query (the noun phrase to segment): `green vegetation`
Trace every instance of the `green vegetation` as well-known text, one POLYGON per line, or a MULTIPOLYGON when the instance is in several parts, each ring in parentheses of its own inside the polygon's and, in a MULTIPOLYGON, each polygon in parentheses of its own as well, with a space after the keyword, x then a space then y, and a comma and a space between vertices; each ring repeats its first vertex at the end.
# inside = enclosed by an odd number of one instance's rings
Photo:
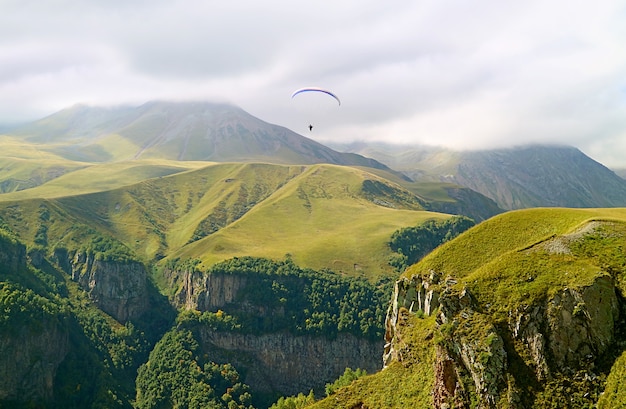
MULTIPOLYGON (((313 391, 311 390, 307 396, 300 392, 297 396, 285 397, 280 397, 277 402, 272 405, 269 409, 301 409, 309 406, 315 403, 316 401, 313 391)), ((332 395, 342 388, 349 386, 354 381, 366 375, 366 371, 358 368, 355 371, 347 367, 342 375, 332 383, 327 383, 325 387, 325 392, 327 397, 332 395)))
MULTIPOLYGON (((134 261, 139 261, 132 251, 121 242, 119 240, 106 236, 101 235, 96 231, 92 230, 87 233, 91 235, 89 242, 82 245, 79 251, 94 256, 96 260, 107 261, 127 262, 134 261)), ((62 249, 58 248, 54 249, 58 251, 62 249)))
POLYGON ((431 394, 434 380, 434 361, 435 357, 433 333, 436 325, 434 316, 421 318, 411 315, 406 320, 402 334, 402 362, 394 362, 383 370, 374 374, 362 376, 352 382, 347 386, 339 389, 333 394, 311 405, 311 409, 349 409, 362 407, 373 408, 432 408, 431 394))
POLYGON ((307 396, 300 392, 297 396, 287 397, 280 397, 277 402, 272 405, 269 409, 302 409, 314 403, 315 403, 315 397, 312 389, 307 396))
POLYGON ((135 406, 138 409, 161 408, 165 407, 199 409, 208 408, 223 409, 240 409, 251 408, 251 397, 248 386, 241 383, 239 374, 230 364, 220 365, 210 362, 203 362, 197 354, 198 344, 190 330, 173 329, 166 333, 150 354, 148 361, 139 368, 137 379, 137 394, 135 406))
MULTIPOLYGON (((247 207, 239 191, 214 203, 204 214, 204 221, 193 221, 200 229, 189 233, 194 239, 201 238, 173 253, 171 257, 200 259, 205 268, 226 259, 243 256, 265 257, 279 259, 287 253, 291 254, 294 261, 300 265, 319 270, 325 268, 351 275, 364 275, 373 280, 382 275, 390 275, 391 269, 387 261, 391 251, 386 243, 393 231, 405 226, 418 223, 429 218, 445 219, 450 216, 415 210, 413 204, 400 205, 402 196, 397 196, 395 208, 378 205, 362 196, 362 184, 372 176, 352 168, 327 165, 315 165, 303 169, 297 168, 300 174, 285 181, 281 188, 253 207, 241 217, 236 218, 237 202, 242 209, 247 207)), ((228 190, 241 184, 250 176, 247 168, 228 183, 228 190)), ((248 189, 248 201, 255 187, 250 181, 248 189)), ((272 180, 269 174, 265 180, 272 180)))
MULTIPOLYGON (((183 311, 178 314, 173 329, 167 321, 167 309, 159 303, 157 294, 152 294, 153 317, 148 316, 122 325, 98 309, 89 298, 88 294, 52 264, 41 261, 42 270, 25 263, 19 271, 1 265, 0 307, 4 314, 0 323, 0 334, 11 336, 26 327, 30 331, 49 331, 51 325, 68 335, 68 344, 63 353, 54 386, 55 398, 50 404, 71 408, 86 407, 129 408, 132 404, 136 407, 231 407, 249 408, 252 401, 251 392, 242 384, 236 369, 229 365, 219 365, 203 359, 193 334, 200 328, 223 331, 257 334, 279 331, 330 337, 344 332, 375 340, 382 336, 385 309, 390 295, 391 281, 384 279, 375 285, 365 279, 338 275, 330 271, 317 271, 297 266, 289 257, 282 261, 245 257, 225 261, 213 266, 206 274, 244 275, 249 284, 234 303, 216 311, 183 311), (265 310, 267 314, 253 313, 254 309, 265 310)), ((124 263, 133 259, 133 253, 122 243, 95 230, 79 226, 71 230, 88 240, 80 249, 98 259, 124 263)), ((19 255, 25 249, 10 231, 0 230, 0 247, 4 253, 19 255)), ((39 202, 34 207, 53 232, 58 214, 53 206, 39 202)), ((190 260, 167 265, 188 269, 200 268, 197 261, 190 260)), ((63 247, 55 247, 55 261, 66 260, 70 251, 63 247)), ((38 259, 45 256, 44 246, 32 249, 32 257, 38 259)), ((6 400, 1 403, 21 407, 22 403, 6 400)))
POLYGON ((597 408, 600 409, 609 409, 623 407, 626 401, 626 352, 623 352, 615 361, 606 381, 606 385, 602 394, 598 399, 597 408))
MULTIPOLYGON (((404 311, 397 343, 398 360, 379 373, 369 375, 348 369, 336 382, 327 384, 327 397, 315 403, 313 393, 279 399, 275 408, 431 407, 435 354, 452 337, 476 338, 477 363, 486 367, 495 356, 490 347, 502 341, 494 335, 506 329, 511 312, 556 295, 565 287, 582 288, 601 276, 614 278, 621 295, 626 294, 626 209, 534 209, 503 214, 472 227, 470 219, 425 211, 428 196, 447 202, 440 183, 419 188, 385 172, 330 165, 289 166, 264 164, 172 162, 157 160, 99 165, 67 161, 49 151, 39 153, 36 146, 7 138, 0 143, 21 153, 17 160, 0 160, 1 195, 0 204, 0 334, 11 339, 17 334, 60 333, 63 358, 56 369, 53 402, 29 402, 33 406, 137 408, 160 407, 251 407, 252 395, 236 368, 208 361, 198 342, 199 329, 252 335, 285 332, 333 338, 343 333, 380 341, 394 274, 388 260, 407 277, 427 277, 434 271, 442 278, 431 289, 468 290, 480 311, 469 318, 440 326, 432 316, 404 311), (236 299, 214 311, 181 310, 175 318, 158 292, 151 290, 149 315, 122 324, 98 309, 85 290, 70 280, 69 268, 60 264, 79 252, 110 262, 140 262, 152 269, 162 292, 174 297, 182 284, 166 275, 185 270, 203 275, 233 275, 247 278, 236 299), (46 165, 35 172, 38 156, 46 165)), ((588 381, 582 372, 569 377, 557 372, 549 382, 520 384, 528 404, 559 408, 567 398, 581 407, 598 399, 598 407, 614 407, 623 401, 623 343, 596 363, 597 378, 588 381)), ((508 377, 507 382, 518 382, 531 365, 512 339, 504 338, 504 346, 511 355, 510 369, 523 375, 508 377)), ((100 145, 75 154, 85 158, 110 154, 115 136, 100 145)), ((582 319, 590 310, 589 304, 578 300, 572 311, 573 319, 582 319)), ((464 373, 467 390, 472 392, 472 380, 464 373)), ((20 407, 20 402, 2 401, 0 405, 20 407)), ((68 154, 62 146, 54 152, 68 154)))
MULTIPOLYGON (((435 346, 454 349, 454 345, 468 343, 476 353, 476 368, 488 366, 495 357, 493 348, 501 342, 495 334, 502 335, 509 365, 505 381, 523 407, 594 407, 595 401, 600 408, 618 407, 624 403, 622 378, 624 334, 620 327, 624 321, 616 322, 616 342, 606 353, 587 366, 562 372, 554 368, 549 381, 539 382, 533 373, 534 361, 508 332, 511 316, 532 306, 542 305, 568 288, 580 291, 602 277, 612 277, 620 293, 618 299, 623 300, 626 259, 626 209, 533 209, 506 213, 481 223, 442 245, 404 272, 403 276, 429 277, 435 271, 442 281, 429 288, 459 296, 464 288, 472 297, 473 313, 454 315, 454 321, 444 324, 436 324, 434 318, 406 312, 404 320, 398 322, 396 348, 399 358, 383 371, 360 379, 328 398, 314 404, 311 408, 396 407, 432 407, 432 372, 408 387, 405 379, 432 369, 435 346), (414 385, 427 385, 423 390, 414 385)), ((469 396, 469 405, 477 405, 474 382, 467 372, 460 377, 469 396)), ((573 319, 581 319, 588 314, 588 305, 579 301, 571 309, 573 319)), ((509 407, 507 392, 498 398, 497 407, 509 407)), ((598 317, 612 312, 595 310, 598 317)))
POLYGON ((280 259, 288 252, 299 265, 319 270, 324 268, 355 276, 364 276, 373 281, 382 275, 393 276, 393 268, 387 263, 392 252, 386 243, 393 232, 403 227, 414 226, 428 219, 446 220, 448 215, 419 210, 417 196, 365 169, 328 165, 293 166, 262 164, 222 163, 218 164, 175 162, 153 160, 89 166, 54 179, 36 188, 0 195, 0 219, 28 245, 38 245, 48 252, 57 247, 76 250, 93 240, 94 232, 118 241, 144 263, 166 263, 168 259, 199 259, 205 270, 215 263, 235 257, 250 256, 280 259))
POLYGON ((340 377, 332 383, 326 384, 325 389, 326 396, 329 396, 337 392, 337 390, 343 387, 350 385, 354 381, 359 378, 367 374, 366 371, 359 368, 353 371, 349 366, 340 377))
POLYGON ((37 294, 31 289, 22 287, 21 285, 5 281, 0 283, 0 331, 7 333, 11 333, 12 329, 22 325, 39 325, 43 321, 52 319, 59 320, 62 313, 66 312, 64 306, 52 299, 37 294))
POLYGON ((391 290, 391 280, 381 281, 377 287, 364 279, 339 276, 329 271, 316 271, 299 267, 288 258, 282 261, 249 257, 241 257, 215 264, 206 274, 214 275, 221 274, 245 276, 245 287, 239 290, 238 299, 234 302, 223 307, 223 311, 211 312, 186 312, 180 315, 178 319, 180 324, 190 328, 199 325, 208 326, 217 330, 235 331, 254 334, 271 333, 279 331, 287 331, 297 334, 311 334, 333 338, 339 333, 349 333, 375 341, 382 337, 384 319, 391 290))
POLYGON ((97 164, 60 159, 51 154, 49 155, 39 150, 40 145, 30 145, 22 139, 16 140, 5 136, 0 138, 0 148, 15 152, 24 158, 8 157, 0 158, 0 201, 9 201, 42 198, 54 198, 105 191, 131 185, 147 179, 162 177, 207 166, 209 162, 190 162, 159 160, 147 160, 97 164))
POLYGON ((395 267, 398 272, 402 272, 409 266, 414 264, 441 244, 451 240, 474 225, 474 221, 466 217, 460 216, 455 216, 451 218, 443 221, 433 220, 429 220, 419 225, 412 227, 403 228, 393 233, 388 246, 399 255, 390 257, 390 264, 395 267))

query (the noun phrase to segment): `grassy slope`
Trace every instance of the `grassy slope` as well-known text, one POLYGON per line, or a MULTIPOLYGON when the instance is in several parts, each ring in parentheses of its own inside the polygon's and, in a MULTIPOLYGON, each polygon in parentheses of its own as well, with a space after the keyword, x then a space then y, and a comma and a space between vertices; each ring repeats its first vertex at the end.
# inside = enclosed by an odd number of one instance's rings
MULTIPOLYGON (((159 177, 207 166, 209 162, 174 161, 158 159, 137 161, 128 160, 99 164, 66 159, 63 155, 72 157, 71 151, 80 151, 80 147, 73 145, 60 145, 29 143, 20 138, 0 135, 0 181, 11 181, 7 194, 0 194, 0 202, 36 198, 50 198, 104 191, 134 184, 143 180, 159 177)), ((117 135, 111 135, 97 142, 96 146, 116 157, 127 157, 138 150, 136 146, 131 146, 117 135)), ((85 156, 76 152, 75 156, 85 156)))
POLYGON ((406 324, 412 330, 403 337, 404 348, 403 363, 394 362, 382 371, 360 378, 347 387, 340 389, 333 395, 314 404, 309 408, 316 409, 390 408, 414 408, 427 409, 432 407, 431 393, 433 386, 435 357, 433 332, 435 327, 435 316, 423 318, 410 317, 406 324))
POLYGON ((360 196, 360 188, 364 177, 372 178, 362 170, 337 166, 316 165, 306 168, 302 175, 293 179, 270 197, 260 206, 254 208, 239 220, 218 232, 181 250, 180 256, 200 259, 207 265, 224 259, 243 254, 276 258, 282 258, 289 252, 296 263, 318 269, 324 267, 347 273, 366 271, 372 272, 389 271, 387 260, 390 253, 386 243, 393 232, 399 228, 418 224, 429 218, 444 218, 449 216, 422 211, 394 209, 378 206, 360 196))
POLYGON ((21 200, 35 198, 54 198, 98 192, 115 189, 120 187, 127 186, 149 179, 168 175, 195 169, 203 166, 207 166, 208 162, 182 162, 159 160, 154 161, 128 162, 119 162, 106 164, 88 165, 82 168, 74 170, 51 180, 35 188, 17 191, 0 195, 0 201, 21 200))
POLYGON ((388 172, 383 170, 375 169, 368 169, 368 171, 393 182, 408 190, 424 200, 429 200, 443 202, 455 202, 447 193, 446 188, 457 186, 446 182, 420 182, 418 183, 406 180, 398 176, 398 174, 388 172))
MULTIPOLYGON (((518 210, 497 216, 472 228, 454 240, 443 245, 405 272, 405 276, 428 274, 432 270, 457 278, 459 287, 467 286, 482 306, 491 305, 488 312, 495 320, 506 319, 506 313, 522 302, 528 303, 537 298, 568 286, 574 288, 588 284, 594 278, 605 273, 598 266, 598 260, 590 259, 580 255, 576 257, 536 251, 536 246, 558 237, 574 233, 590 221, 617 221, 615 236, 621 237, 617 249, 626 247, 626 209, 553 209, 518 210)), ((351 385, 340 393, 317 403, 313 408, 340 407, 350 408, 360 401, 367 407, 406 407, 427 408, 431 406, 430 389, 432 382, 432 345, 425 335, 436 331, 433 318, 421 319, 412 317, 409 325, 403 330, 401 337, 408 347, 404 353, 410 355, 402 364, 395 362, 388 368, 351 385), (412 385, 406 381, 419 376, 419 381, 412 385), (415 344, 416 339, 424 340, 415 344)), ((623 357, 615 363, 606 390, 611 394, 600 400, 615 402, 615 398, 620 396, 623 357)), ((624 292, 623 283, 618 283, 624 292)))
POLYGON ((125 244, 144 260, 175 257, 200 259, 207 266, 230 257, 247 255, 283 258, 288 252, 298 264, 318 269, 325 267, 351 274, 365 274, 371 277, 392 272, 386 261, 391 253, 386 243, 392 232, 399 228, 415 225, 428 218, 445 218, 449 215, 399 208, 405 203, 407 209, 416 208, 417 204, 399 201, 395 209, 379 206, 364 198, 361 191, 362 180, 384 180, 362 169, 328 165, 294 166, 230 163, 211 164, 187 163, 153 162, 141 161, 92 166, 72 173, 28 191, 0 195, 0 216, 9 221, 14 231, 26 232, 23 240, 32 243, 41 223, 47 225, 49 246, 62 244, 69 247, 85 239, 85 229, 94 228, 112 235, 125 244), (168 172, 179 172, 169 176, 158 177, 110 190, 85 194, 77 194, 126 184, 138 178, 162 174, 168 172), (197 237, 199 226, 213 216, 221 228, 216 232, 205 232, 197 237), (54 211, 50 221, 27 223, 40 217, 42 203, 54 211), (184 166, 204 166, 186 172, 184 166), (25 199, 43 196, 46 200, 25 199), (79 230, 74 225, 85 226, 79 230))

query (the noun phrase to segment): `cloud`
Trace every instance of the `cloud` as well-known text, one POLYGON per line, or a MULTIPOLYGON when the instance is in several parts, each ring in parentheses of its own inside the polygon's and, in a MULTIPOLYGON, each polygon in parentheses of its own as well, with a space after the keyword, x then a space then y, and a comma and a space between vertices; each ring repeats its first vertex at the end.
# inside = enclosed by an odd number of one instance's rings
POLYGON ((311 3, 282 0, 221 2, 194 0, 149 1, 5 0, 0 22, 0 122, 32 119, 80 102, 99 104, 140 103, 153 99, 200 99, 228 101, 265 120, 303 132, 310 121, 315 121, 316 132, 306 134, 321 140, 383 140, 391 142, 438 144, 460 149, 509 146, 529 142, 563 143, 574 145, 606 164, 626 166, 624 140, 626 97, 626 57, 622 45, 626 43, 625 6, 618 0, 595 3, 563 0, 516 2, 446 0, 398 1, 392 6, 372 0, 320 1, 311 3), (305 108, 290 99, 292 90, 307 85, 325 86, 339 93, 343 103, 339 109, 318 103, 305 108))

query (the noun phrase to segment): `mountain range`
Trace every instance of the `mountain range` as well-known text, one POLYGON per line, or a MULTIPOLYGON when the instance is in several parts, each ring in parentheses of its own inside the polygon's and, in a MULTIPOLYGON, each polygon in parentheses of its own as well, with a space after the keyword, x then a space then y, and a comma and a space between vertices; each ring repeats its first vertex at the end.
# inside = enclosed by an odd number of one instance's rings
POLYGON ((64 110, 37 121, 14 128, 8 133, 28 142, 47 145, 44 149, 58 156, 76 161, 99 162, 155 158, 182 161, 264 162, 287 164, 329 163, 356 166, 364 166, 386 169, 383 165, 374 160, 350 153, 340 153, 278 125, 269 124, 232 105, 203 102, 184 102, 176 103, 157 101, 135 107, 124 106, 107 108, 78 105, 64 110))
POLYGON ((6 192, 31 187, 61 175, 85 163, 106 163, 144 159, 177 161, 262 162, 281 164, 302 164, 327 163, 350 166, 363 166, 394 173, 402 179, 421 184, 437 184, 450 200, 450 189, 468 189, 494 201, 499 208, 508 210, 531 207, 613 207, 626 205, 626 181, 617 174, 573 147, 538 145, 479 151, 456 151, 433 147, 394 145, 379 143, 330 144, 333 149, 282 127, 265 122, 232 105, 203 102, 177 102, 154 101, 138 106, 98 107, 77 105, 36 121, 13 128, 1 140, 4 146, 18 144, 23 152, 30 145, 32 153, 10 153, 11 157, 20 159, 21 163, 30 160, 36 162, 35 170, 23 168, 23 173, 7 174, 7 164, 1 172, 0 191, 6 192))
POLYGON ((415 181, 443 181, 460 185, 478 192, 495 201, 501 209, 509 210, 533 207, 615 207, 626 206, 626 181, 613 171, 593 160, 576 148, 568 146, 535 145, 510 148, 476 151, 457 151, 433 147, 356 143, 349 145, 337 145, 337 149, 357 153, 376 159, 390 167, 403 173, 415 181))
POLYGON ((158 102, 135 107, 74 107, 6 131, 0 138, 0 375, 0 407, 139 408, 168 407, 267 408, 281 395, 315 391, 318 408, 372 408, 376 407, 471 408, 615 407, 623 402, 625 287, 626 222, 624 180, 573 147, 533 146, 478 152, 457 152, 436 148, 367 144, 330 148, 276 125, 269 124, 229 104, 158 102), (400 274, 392 263, 407 255, 391 249, 392 237, 408 238, 403 248, 419 254, 423 244, 436 249, 400 274), (346 368, 364 368, 371 373, 328 393, 328 383, 352 374, 346 368), (463 226, 476 225, 463 233, 437 230, 455 217, 462 214, 463 226), (439 234, 436 242, 410 236, 412 231, 439 234))

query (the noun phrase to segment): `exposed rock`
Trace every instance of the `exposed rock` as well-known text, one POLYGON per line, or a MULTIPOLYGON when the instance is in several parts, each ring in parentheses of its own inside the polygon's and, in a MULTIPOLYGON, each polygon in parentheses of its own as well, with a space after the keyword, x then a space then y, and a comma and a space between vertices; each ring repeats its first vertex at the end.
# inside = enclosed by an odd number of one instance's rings
POLYGON ((525 308, 510 315, 509 326, 513 336, 527 346, 529 355, 533 358, 537 377, 541 380, 548 378, 551 371, 562 371, 567 368, 575 370, 589 367, 590 363, 605 352, 614 341, 615 327, 619 314, 619 308, 613 280, 608 276, 600 276, 591 285, 577 290, 566 288, 543 304, 525 308))
POLYGON ((278 392, 284 395, 294 395, 301 392, 306 393, 310 390, 323 391, 326 383, 333 381, 343 374, 346 367, 363 369, 370 373, 380 370, 379 361, 375 357, 379 355, 383 346, 382 342, 372 342, 347 334, 339 334, 334 340, 323 337, 297 336, 285 332, 259 335, 225 332, 216 332, 204 327, 200 332, 203 343, 202 347, 209 359, 219 363, 231 362, 238 369, 243 368, 244 382, 252 387, 257 392, 278 392))
POLYGON ((546 337, 544 336, 545 326, 545 321, 543 317, 543 307, 536 305, 531 308, 527 306, 522 307, 522 311, 510 314, 509 319, 509 328, 514 339, 520 340, 523 345, 525 345, 528 355, 531 359, 533 368, 536 376, 539 381, 543 381, 547 380, 550 374, 549 367, 546 358, 546 337))
POLYGON ((460 377, 457 371, 457 366, 455 360, 449 356, 448 351, 440 346, 436 346, 435 379, 433 390, 433 407, 440 408, 452 407, 460 409, 466 409, 470 407, 466 402, 467 398, 463 385, 460 381, 460 377))
POLYGON ((603 353, 614 340, 615 326, 619 311, 613 280, 608 275, 596 279, 592 285, 578 290, 566 288, 549 301, 547 311, 547 319, 549 327, 548 341, 556 366, 560 369, 566 367, 579 368, 603 353))
POLYGON ((196 309, 202 311, 213 311, 235 301, 237 293, 240 289, 244 288, 247 282, 247 276, 239 274, 205 274, 201 272, 187 270, 177 273, 181 280, 181 288, 175 296, 175 302, 178 307, 184 307, 188 309, 196 309))
POLYGON ((37 325, 22 325, 15 328, 10 333, 0 332, 0 401, 44 402, 52 400, 55 376, 60 363, 64 360, 68 352, 69 338, 68 330, 58 322, 50 319, 38 321, 37 325))
POLYGON ((403 315, 419 310, 426 311, 429 299, 435 299, 438 307, 437 321, 442 331, 443 340, 437 344, 433 398, 434 408, 458 407, 470 407, 469 391, 471 389, 478 408, 498 408, 505 399, 507 407, 523 407, 523 389, 517 384, 530 381, 519 377, 523 374, 509 373, 508 355, 512 353, 523 358, 535 377, 534 382, 538 384, 552 379, 556 374, 592 370, 596 362, 615 342, 616 323, 619 317, 619 305, 613 280, 610 276, 600 274, 591 284, 578 288, 564 288, 549 298, 530 305, 522 305, 509 313, 507 326, 495 325, 492 316, 481 313, 482 309, 466 288, 458 289, 453 279, 445 280, 447 287, 436 286, 436 274, 427 279, 416 277, 398 280, 386 320, 385 350, 383 360, 385 367, 394 361, 402 361, 401 347, 402 343, 400 326, 403 322, 403 315), (504 338, 512 341, 513 345, 505 345, 504 338), (463 384, 471 378, 471 385, 463 384))
MULTIPOLYGON (((379 354, 383 347, 383 340, 374 342, 341 332, 334 338, 306 335, 295 335, 286 331, 258 334, 218 331, 201 325, 198 330, 202 341, 202 348, 208 359, 220 363, 230 362, 243 374, 245 382, 258 392, 292 395, 314 389, 323 393, 324 385, 335 380, 344 373, 346 367, 363 369, 370 373, 380 370, 379 354)), ((241 310, 260 319, 271 320, 285 315, 284 307, 249 302, 243 294, 250 291, 251 278, 244 274, 224 274, 220 273, 206 274, 199 272, 180 271, 167 273, 166 277, 179 288, 173 300, 179 307, 204 311, 216 311, 221 308, 228 313, 234 309, 241 310)))
POLYGON ((135 261, 127 261, 123 262, 98 260, 90 253, 76 252, 73 257, 69 257, 69 263, 59 259, 59 265, 69 267, 69 273, 74 281, 78 282, 83 289, 88 292, 90 298, 99 308, 122 323, 139 318, 143 313, 147 311, 150 305, 147 286, 147 274, 144 265, 135 261))
MULTIPOLYGON (((446 356, 453 360, 447 365, 454 365, 458 384, 462 383, 462 374, 467 373, 471 378, 479 408, 495 408, 505 382, 508 365, 507 353, 504 347, 504 342, 488 316, 479 312, 475 301, 469 291, 465 287, 461 292, 444 290, 440 296, 440 310, 438 318, 441 324, 446 324, 452 327, 450 338, 443 341, 440 347, 446 349, 446 356)), ((442 382, 436 379, 436 385, 442 382)))
POLYGON ((385 319, 385 343, 383 357, 383 366, 387 366, 391 361, 398 358, 398 356, 394 348, 394 342, 399 335, 396 326, 399 321, 401 309, 405 309, 410 313, 415 313, 420 310, 426 315, 431 315, 439 306, 439 293, 432 288, 439 283, 439 275, 435 272, 431 272, 430 276, 427 280, 415 275, 409 279, 403 278, 395 282, 394 294, 385 319))

